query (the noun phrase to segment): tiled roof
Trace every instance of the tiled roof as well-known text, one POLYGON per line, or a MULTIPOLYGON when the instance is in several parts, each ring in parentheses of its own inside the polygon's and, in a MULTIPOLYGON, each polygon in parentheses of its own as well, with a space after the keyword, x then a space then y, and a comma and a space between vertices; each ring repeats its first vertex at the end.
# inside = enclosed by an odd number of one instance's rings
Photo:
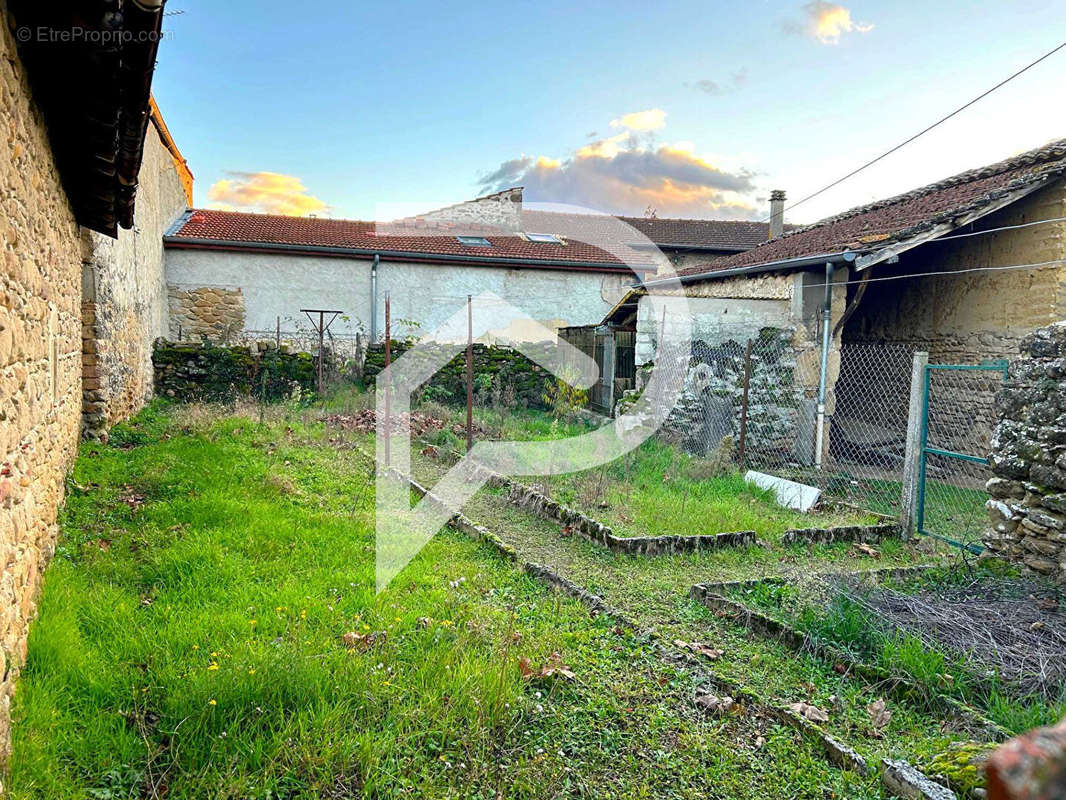
POLYGON ((571 214, 523 209, 523 223, 530 231, 549 232, 562 226, 575 231, 580 230, 591 238, 614 234, 618 227, 614 220, 618 219, 637 230, 653 243, 662 246, 669 245, 697 249, 733 252, 750 249, 768 240, 768 224, 763 222, 668 218, 655 218, 585 214, 571 214))
POLYGON ((683 270, 680 274, 697 274, 758 265, 806 256, 841 252, 847 250, 875 250, 930 229, 937 224, 980 209, 1018 191, 1066 173, 1066 138, 997 163, 971 170, 906 193, 859 207, 808 226, 796 229, 748 251, 683 270))
POLYGON ((375 222, 365 221, 258 214, 215 210, 195 210, 164 240, 170 247, 193 246, 210 247, 213 241, 221 248, 244 243, 255 246, 271 245, 340 248, 401 253, 426 256, 467 257, 472 263, 505 259, 517 262, 515 266, 551 266, 551 262, 572 262, 579 268, 623 268, 626 264, 651 266, 647 255, 626 249, 624 263, 621 258, 592 245, 564 238, 565 244, 530 242, 516 235, 501 234, 498 229, 479 231, 467 225, 459 226, 445 223, 417 221, 407 224, 378 226, 375 222), (464 245, 457 240, 456 235, 482 234, 490 241, 491 247, 464 245))

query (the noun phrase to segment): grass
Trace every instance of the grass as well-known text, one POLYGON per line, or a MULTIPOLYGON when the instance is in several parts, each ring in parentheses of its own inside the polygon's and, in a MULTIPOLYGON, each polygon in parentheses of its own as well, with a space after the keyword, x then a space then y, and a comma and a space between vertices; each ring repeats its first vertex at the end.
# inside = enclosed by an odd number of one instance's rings
MULTIPOLYGON (((623 458, 589 471, 528 479, 554 498, 607 524, 619 536, 699 535, 752 529, 765 540, 777 541, 786 529, 876 523, 876 516, 848 510, 801 513, 778 505, 772 492, 750 484, 739 472, 727 471, 722 475, 716 465, 690 455, 654 437, 623 458)), ((594 423, 582 420, 562 421, 544 412, 529 409, 517 411, 475 407, 476 424, 492 432, 493 438, 511 440, 542 440, 576 435, 593 429, 594 423)), ((447 421, 445 428, 422 437, 422 441, 448 452, 462 450, 460 439, 451 429, 452 425, 465 422, 465 411, 436 403, 423 403, 419 410, 447 421)), ((369 397, 348 392, 333 399, 334 409, 349 410, 367 405, 369 397)))
POLYGON ((831 768, 811 744, 752 711, 721 720, 703 718, 692 706, 702 673, 664 664, 649 642, 525 576, 490 549, 446 530, 437 536, 383 594, 373 594, 372 466, 349 448, 330 446, 325 430, 281 409, 228 412, 220 408, 169 407, 157 402, 104 445, 86 443, 74 469, 55 560, 50 565, 13 707, 13 742, 8 789, 14 798, 168 798, 475 797, 759 798, 783 792, 798 798, 881 798, 876 781, 831 768), (547 664, 554 653, 575 671, 575 678, 524 679, 520 663, 547 664), (374 644, 348 647, 343 634, 374 635, 374 644))
MULTIPOLYGON (((866 606, 846 595, 833 592, 823 585, 803 586, 765 582, 731 592, 734 599, 783 619, 816 640, 839 648, 856 658, 908 679, 925 690, 934 706, 939 695, 949 695, 970 704, 1011 733, 1020 733, 1037 726, 1053 724, 1066 715, 1066 698, 1056 701, 1039 696, 1019 697, 1004 686, 997 675, 985 672, 963 655, 931 647, 918 635, 889 627, 866 606)), ((885 583, 895 589, 910 592, 932 587, 944 588, 954 583, 968 584, 980 577, 1001 578, 1014 571, 996 563, 980 563, 965 570, 937 569, 925 574, 885 583)))

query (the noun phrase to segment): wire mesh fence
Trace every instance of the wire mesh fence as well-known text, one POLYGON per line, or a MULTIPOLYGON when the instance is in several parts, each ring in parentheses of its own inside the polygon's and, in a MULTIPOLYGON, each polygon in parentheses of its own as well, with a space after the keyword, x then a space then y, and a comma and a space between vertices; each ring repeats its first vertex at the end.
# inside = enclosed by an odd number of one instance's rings
POLYGON ((972 548, 980 547, 980 535, 987 521, 985 484, 993 475, 987 460, 996 419, 995 398, 1005 376, 1003 363, 989 363, 984 365, 930 364, 926 369, 922 484, 918 524, 921 531, 972 548))
POLYGON ((903 483, 907 459, 924 458, 922 505, 926 532, 974 547, 985 525, 985 483, 990 476, 987 460, 995 417, 994 398, 1002 378, 1002 366, 930 367, 930 388, 922 406, 911 407, 915 344, 849 341, 830 349, 823 374, 819 344, 785 329, 764 328, 754 338, 729 337, 720 333, 712 344, 700 339, 693 344, 682 396, 662 432, 691 452, 702 455, 727 448, 740 466, 820 488, 824 504, 852 506, 885 518, 899 519, 904 501, 903 483), (912 435, 927 413, 927 453, 912 435), (824 395, 824 411, 818 411, 824 395))

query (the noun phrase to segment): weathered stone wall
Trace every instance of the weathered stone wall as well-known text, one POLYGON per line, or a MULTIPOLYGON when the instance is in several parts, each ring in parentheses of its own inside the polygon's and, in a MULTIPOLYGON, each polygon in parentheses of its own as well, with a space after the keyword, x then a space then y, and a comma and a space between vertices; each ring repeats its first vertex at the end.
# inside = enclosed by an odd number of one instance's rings
MULTIPOLYGON (((479 403, 495 402, 526 407, 545 407, 544 394, 552 378, 546 370, 514 348, 476 343, 473 347, 473 369, 475 380, 475 398, 479 403)), ((422 389, 424 397, 442 402, 466 402, 465 352, 451 358, 446 365, 437 371, 422 389)), ((384 344, 369 347, 365 357, 364 378, 372 382, 384 368, 384 344)), ((391 355, 394 360, 400 357, 410 346, 405 342, 393 341, 391 347, 391 355)), ((554 344, 525 344, 525 348, 543 348, 546 359, 554 344)), ((444 345, 428 345, 423 357, 433 360, 435 349, 444 345)))
POLYGON ((1066 581, 1066 416, 1066 322, 1059 322, 1030 334, 1021 343, 1022 356, 1010 365, 1009 378, 997 397, 998 424, 993 435, 991 461, 995 476, 986 484, 991 498, 987 504, 991 523, 984 536, 984 544, 989 551, 1060 581, 1066 581))
POLYGON ((120 230, 117 239, 83 230, 85 253, 82 278, 83 347, 84 387, 84 433, 93 438, 105 438, 107 427, 135 413, 152 394, 152 342, 167 333, 167 296, 162 235, 186 208, 186 192, 170 151, 164 146, 155 124, 148 125, 136 199, 134 228, 120 230))
MULTIPOLYGON (((845 342, 887 341, 909 344, 911 349, 929 351, 931 363, 978 363, 984 359, 1013 358, 1023 337, 1034 329, 1066 317, 1066 267, 1059 265, 1034 270, 975 272, 953 275, 955 271, 977 267, 1000 267, 1021 264, 1037 264, 1066 258, 1066 221, 1043 224, 929 244, 903 255, 898 265, 878 269, 877 275, 935 272, 943 274, 913 279, 870 283, 858 310, 844 329, 845 342)), ((1059 180, 1006 208, 985 217, 971 228, 976 231, 1066 217, 1066 181, 1059 180)))
POLYGON ((9 741, 9 708, 15 682, 25 658, 28 626, 35 614, 42 573, 54 551, 56 511, 63 499, 65 476, 75 456, 80 425, 81 365, 80 283, 83 254, 78 229, 57 172, 41 118, 34 104, 10 31, 6 4, 0 0, 0 134, 6 139, 0 149, 0 359, 0 650, 0 761, 7 753, 9 741))
POLYGON ((169 319, 169 336, 178 341, 199 341, 205 338, 217 342, 229 342, 240 338, 245 326, 245 314, 244 297, 240 288, 217 286, 186 288, 170 285, 168 289, 169 319))
POLYGON ((285 398, 313 392, 316 378, 315 362, 311 354, 277 349, 272 342, 266 341, 251 346, 222 346, 190 342, 173 343, 160 339, 154 344, 153 357, 156 390, 160 395, 188 399, 224 400, 246 395, 266 400, 285 398))

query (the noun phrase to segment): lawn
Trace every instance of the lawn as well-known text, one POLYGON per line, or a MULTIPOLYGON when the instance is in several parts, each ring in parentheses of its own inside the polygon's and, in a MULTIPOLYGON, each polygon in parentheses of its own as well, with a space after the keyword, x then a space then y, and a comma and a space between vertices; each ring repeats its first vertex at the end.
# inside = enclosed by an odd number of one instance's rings
MULTIPOLYGON (((771 492, 749 483, 734 467, 698 458, 656 438, 650 438, 627 456, 592 470, 561 475, 528 477, 524 480, 559 501, 605 523, 619 536, 700 535, 753 529, 760 538, 774 542, 788 529, 877 523, 877 516, 845 507, 818 509, 806 514, 780 506, 771 492)), ((478 438, 530 440, 572 436, 594 429, 594 422, 577 419, 565 423, 545 412, 530 409, 503 411, 477 406, 474 412, 478 438)), ((465 423, 465 410, 436 403, 423 403, 417 410, 442 421, 444 426, 421 435, 420 443, 434 446, 445 461, 452 461, 464 445, 459 431, 465 423)), ((347 394, 335 399, 336 409, 352 411, 369 403, 369 397, 347 394)))
POLYGON ((723 719, 706 719, 692 705, 702 672, 664 662, 650 640, 532 580, 487 546, 444 530, 380 596, 373 593, 373 465, 306 415, 284 408, 238 410, 157 403, 115 431, 109 445, 85 444, 72 476, 55 559, 50 566, 14 704, 8 791, 15 798, 79 798, 562 797, 881 797, 876 781, 830 767, 813 744, 751 710, 723 719), (563 663, 574 673, 538 676, 563 663))

